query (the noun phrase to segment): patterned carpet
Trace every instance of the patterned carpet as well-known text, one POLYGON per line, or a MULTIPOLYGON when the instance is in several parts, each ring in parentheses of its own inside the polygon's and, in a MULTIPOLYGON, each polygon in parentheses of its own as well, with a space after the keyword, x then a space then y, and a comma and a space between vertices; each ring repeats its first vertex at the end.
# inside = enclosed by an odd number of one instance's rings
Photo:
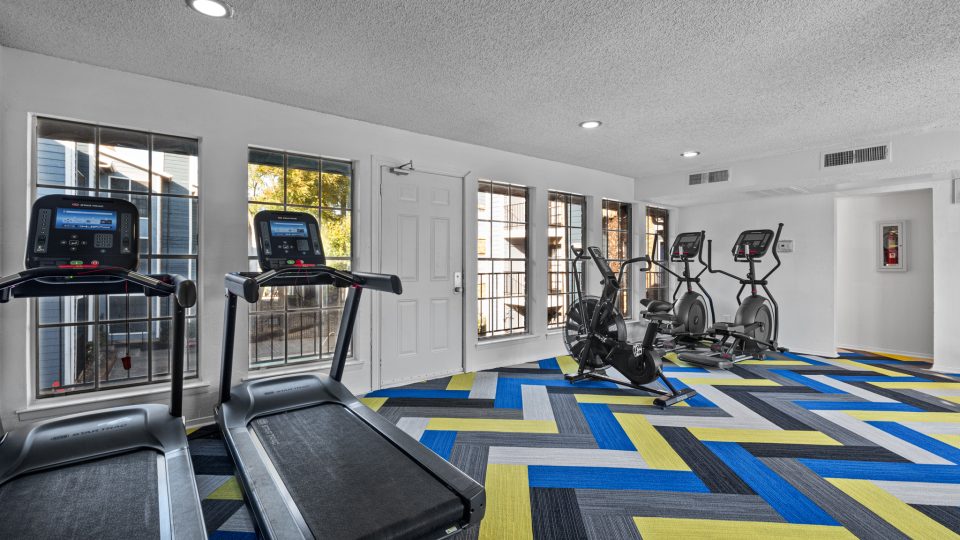
MULTIPOLYGON (((363 401, 486 486, 489 509, 480 529, 462 533, 461 538, 506 539, 538 538, 741 538, 749 536, 791 538, 960 538, 960 378, 929 372, 923 360, 848 351, 835 360, 786 353, 763 361, 746 361, 725 372, 669 363, 664 370, 676 385, 694 388, 699 396, 667 410, 658 410, 644 394, 598 382, 568 384, 561 375, 576 368, 568 356, 483 372, 466 374, 370 393, 363 401)), ((215 540, 256 537, 225 450, 214 429, 202 428, 190 436, 207 525, 215 540)))

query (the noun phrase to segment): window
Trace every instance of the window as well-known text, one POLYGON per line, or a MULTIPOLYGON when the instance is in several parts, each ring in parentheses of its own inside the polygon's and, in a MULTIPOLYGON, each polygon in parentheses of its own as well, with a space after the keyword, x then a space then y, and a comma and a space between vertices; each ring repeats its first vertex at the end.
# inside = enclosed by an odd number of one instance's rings
MULTIPOLYGON (((646 212, 646 244, 647 252, 653 260, 667 264, 669 252, 669 210, 648 206, 646 212)), ((669 301, 669 274, 662 268, 654 265, 646 274, 646 298, 664 301, 669 301)))
POLYGON ((584 224, 585 200, 583 196, 551 191, 548 195, 548 295, 547 312, 548 328, 562 328, 566 319, 566 309, 574 300, 574 288, 570 266, 574 256, 570 249, 571 244, 584 245, 585 235, 584 224))
POLYGON ((528 237, 527 214, 528 188, 521 186, 481 180, 478 191, 478 337, 482 339, 523 333, 527 332, 527 269, 528 237))
MULTIPOLYGON (((631 204, 608 200, 602 200, 602 229, 604 241, 605 254, 614 272, 619 272, 622 263, 632 257, 631 251, 631 204)), ((621 285, 621 297, 618 306, 623 316, 628 319, 632 317, 630 310, 630 295, 632 286, 629 273, 625 273, 621 285)))
MULTIPOLYGON (((309 213, 319 220, 321 235, 328 266, 349 270, 352 262, 352 216, 353 168, 350 162, 296 154, 251 148, 248 160, 248 252, 251 270, 259 271, 254 240, 253 218, 260 210, 284 210, 309 213)), ((264 287, 259 303, 251 306, 249 320, 250 368, 261 368, 320 360, 331 357, 335 348, 339 324, 346 296, 346 289, 328 286, 264 287)))
MULTIPOLYGON (((50 194, 88 195, 121 198, 135 203, 140 213, 140 273, 177 273, 196 280, 198 261, 198 140, 45 118, 36 118, 32 173, 37 197, 50 194)), ((170 378, 172 319, 169 298, 148 298, 136 295, 101 295, 36 299, 34 313, 37 397, 45 397, 152 383, 170 378), (124 369, 121 358, 131 356, 131 369, 124 369)), ((187 345, 184 374, 189 377, 197 375, 197 307, 187 310, 187 345)))

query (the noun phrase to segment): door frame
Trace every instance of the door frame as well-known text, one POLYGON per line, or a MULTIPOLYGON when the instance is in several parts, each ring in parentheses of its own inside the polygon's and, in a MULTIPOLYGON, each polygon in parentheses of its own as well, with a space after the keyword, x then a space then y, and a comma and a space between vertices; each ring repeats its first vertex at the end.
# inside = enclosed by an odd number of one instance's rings
MULTIPOLYGON (((461 373, 466 371, 466 325, 467 305, 466 296, 467 292, 466 263, 467 250, 466 207, 467 203, 466 182, 472 171, 458 172, 450 172, 450 168, 436 163, 427 162, 426 166, 415 165, 415 172, 444 176, 461 183, 461 214, 463 221, 461 225, 461 250, 460 271, 464 274, 461 301, 462 322, 460 330, 461 338, 461 373)), ((372 267, 378 272, 383 272, 382 249, 382 221, 383 201, 381 191, 381 167, 397 167, 411 161, 376 155, 372 155, 370 165, 371 189, 371 224, 373 233, 371 243, 372 267)), ((378 295, 372 300, 371 319, 371 327, 377 337, 372 340, 371 348, 370 388, 374 390, 382 388, 381 377, 383 327, 382 312, 382 298, 378 295)))

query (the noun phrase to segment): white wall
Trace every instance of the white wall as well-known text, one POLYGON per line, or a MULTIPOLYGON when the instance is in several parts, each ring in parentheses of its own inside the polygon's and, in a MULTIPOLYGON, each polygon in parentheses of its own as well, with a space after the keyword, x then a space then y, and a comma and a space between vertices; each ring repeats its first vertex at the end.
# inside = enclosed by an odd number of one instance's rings
MULTIPOLYGON (((374 227, 380 174, 374 166, 382 162, 414 160, 418 168, 467 175, 464 253, 473 254, 476 243, 476 180, 481 177, 533 186, 533 244, 535 252, 545 251, 547 189, 556 189, 590 195, 591 238, 599 226, 599 200, 605 197, 632 202, 635 188, 629 178, 318 113, 216 91, 86 65, 4 48, 0 76, 3 82, 0 154, 3 196, 0 206, 0 253, 3 275, 17 271, 22 263, 29 203, 32 199, 29 170, 30 113, 40 114, 201 138, 200 175, 200 385, 186 391, 185 414, 190 421, 211 416, 218 382, 223 299, 222 280, 225 273, 246 267, 246 158, 249 145, 352 159, 356 163, 355 269, 375 269, 379 256, 379 233, 374 227)), ((27 302, 17 301, 0 308, 0 329, 5 361, 0 364, 0 405, 5 423, 57 413, 43 408, 88 400, 91 396, 36 400, 33 393, 27 302)), ((477 346, 475 328, 475 261, 468 256, 465 270, 466 358, 468 367, 487 367, 537 359, 562 352, 559 336, 547 336, 544 321, 536 320, 531 335, 516 341, 477 346)), ((378 378, 370 366, 375 350, 372 295, 366 295, 357 329, 354 348, 358 363, 348 367, 345 381, 357 394, 367 391, 378 378)), ((533 264, 531 309, 546 308, 546 265, 533 264)), ((241 312, 237 332, 235 381, 244 376, 247 363, 246 322, 241 312)), ((117 396, 117 402, 143 400, 125 391, 110 391, 94 397, 117 396)))
MULTIPOLYGON (((749 229, 776 229, 778 223, 784 223, 782 239, 794 240, 794 253, 781 253, 782 265, 770 278, 769 288, 780 305, 780 345, 799 352, 832 355, 834 350, 833 301, 833 247, 834 207, 832 195, 806 195, 742 201, 680 208, 678 212, 679 220, 674 232, 706 230, 708 239, 713 241, 713 265, 738 275, 746 275, 747 263, 734 263, 730 251, 740 232, 749 229)), ((737 308, 736 297, 740 284, 727 276, 706 273, 703 278, 703 285, 713 298, 718 320, 731 320, 737 308)), ((774 265, 773 259, 768 255, 756 268, 761 277, 774 265)))
POLYGON ((955 170, 945 178, 931 185, 933 192, 933 211, 934 289, 934 369, 954 373, 960 372, 960 311, 960 284, 958 284, 958 270, 960 263, 960 204, 953 202, 951 177, 960 180, 960 171, 955 170))
POLYGON ((933 314, 934 310, 933 269, 932 191, 927 189, 894 193, 838 198, 836 206, 836 262, 837 344, 842 347, 929 357, 933 355, 933 314), (906 250, 907 272, 882 272, 877 270, 878 250, 877 222, 906 220, 906 250))

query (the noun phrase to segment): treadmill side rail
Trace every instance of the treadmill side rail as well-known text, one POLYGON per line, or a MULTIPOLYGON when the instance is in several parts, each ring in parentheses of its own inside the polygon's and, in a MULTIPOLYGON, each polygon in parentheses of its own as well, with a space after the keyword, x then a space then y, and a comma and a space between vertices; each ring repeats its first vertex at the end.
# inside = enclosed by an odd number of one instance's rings
POLYGON ((293 503, 275 471, 270 471, 270 466, 249 425, 258 418, 329 403, 345 407, 361 421, 393 445, 449 489, 461 500, 464 510, 460 521, 456 526, 458 531, 479 524, 484 514, 485 506, 484 487, 387 420, 361 403, 343 384, 325 375, 305 374, 292 374, 244 382, 232 389, 231 399, 217 408, 216 418, 229 450, 235 460, 242 484, 262 533, 269 538, 312 538, 311 534, 293 503))

